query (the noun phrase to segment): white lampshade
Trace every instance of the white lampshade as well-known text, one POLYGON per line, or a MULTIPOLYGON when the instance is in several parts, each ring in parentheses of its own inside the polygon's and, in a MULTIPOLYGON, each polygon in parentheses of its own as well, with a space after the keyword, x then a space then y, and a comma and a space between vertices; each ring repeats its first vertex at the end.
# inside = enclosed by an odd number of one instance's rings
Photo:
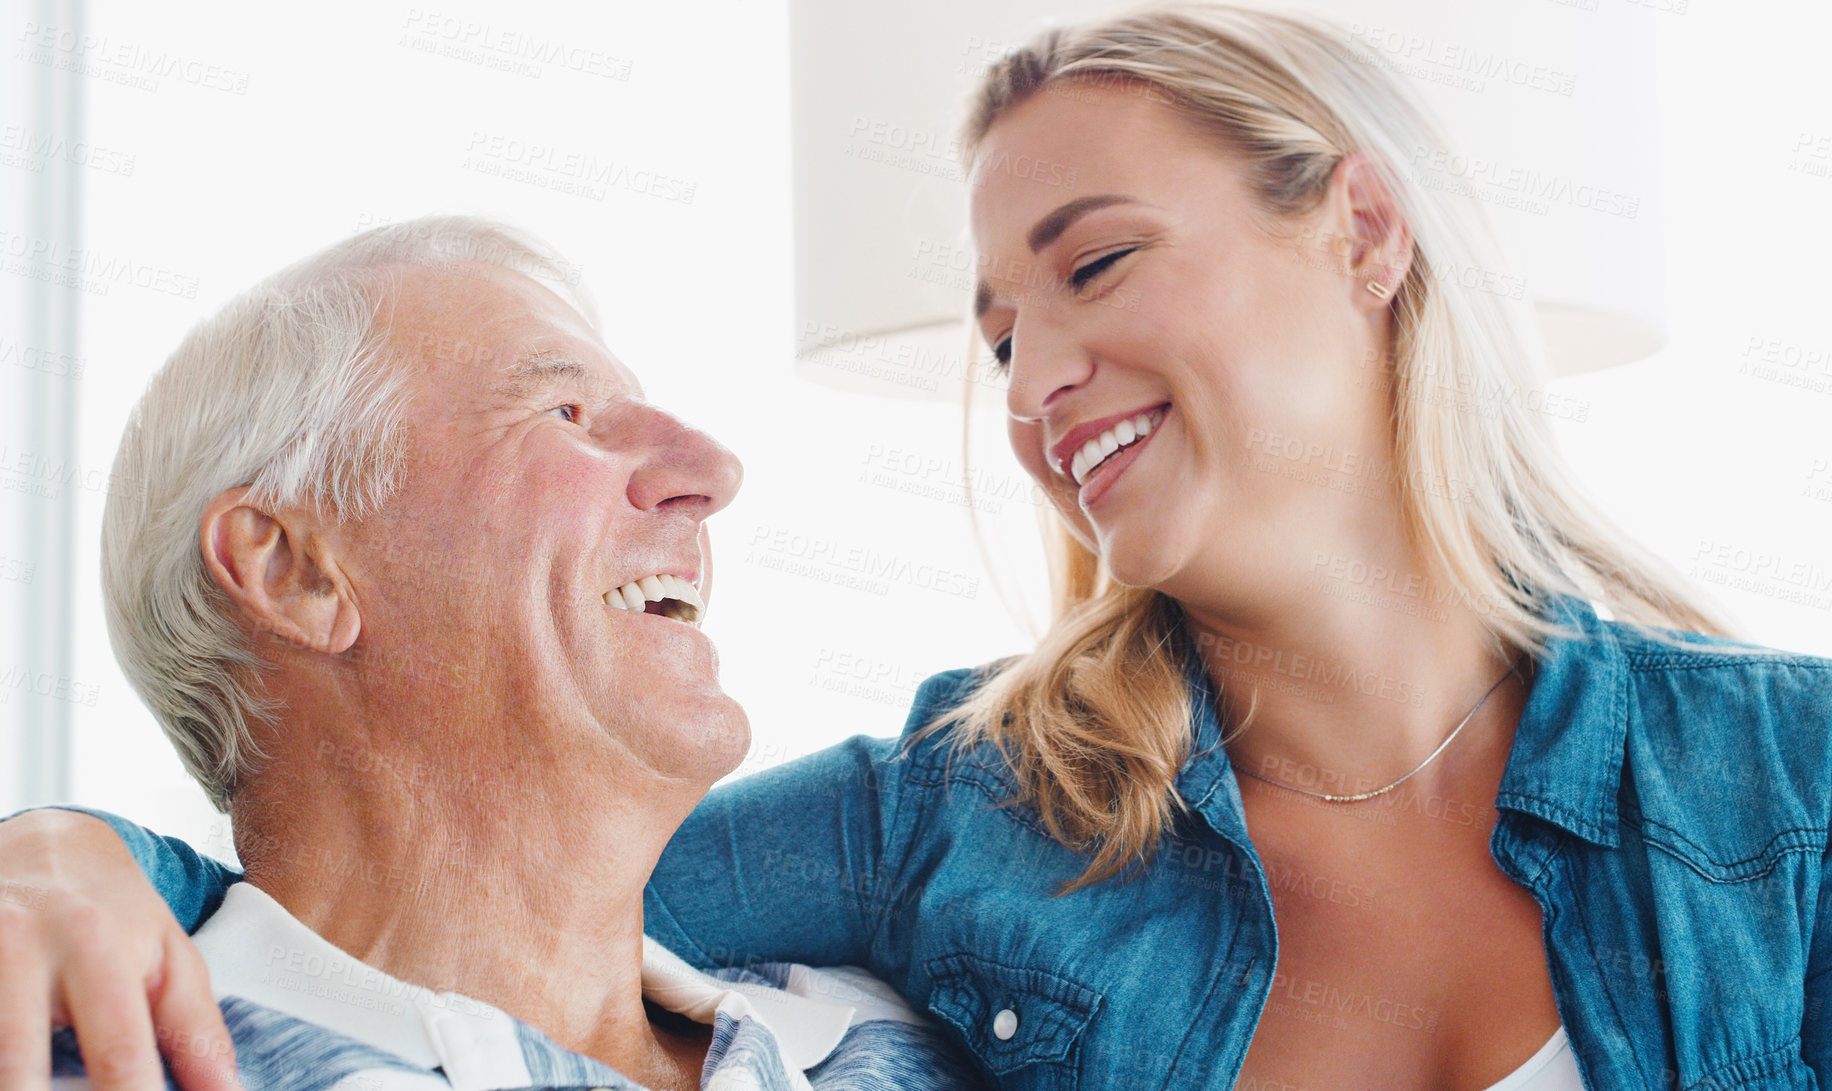
MULTIPOLYGON (((849 0, 790 0, 798 372, 827 385, 877 394, 959 399, 963 377, 982 390, 1000 385, 975 359, 966 322, 976 268, 964 226, 965 198, 954 140, 967 93, 987 63, 1052 22, 1072 23, 1124 10, 1120 5, 1030 0, 936 0, 924 5, 880 6, 849 0)), ((1437 113, 1460 159, 1420 160, 1435 182, 1476 188, 1514 257, 1555 375, 1568 375, 1624 363, 1652 354, 1664 341, 1663 287, 1660 283, 1653 19, 1634 5, 1503 0, 1310 0, 1303 9, 1325 17, 1407 79, 1437 113)))

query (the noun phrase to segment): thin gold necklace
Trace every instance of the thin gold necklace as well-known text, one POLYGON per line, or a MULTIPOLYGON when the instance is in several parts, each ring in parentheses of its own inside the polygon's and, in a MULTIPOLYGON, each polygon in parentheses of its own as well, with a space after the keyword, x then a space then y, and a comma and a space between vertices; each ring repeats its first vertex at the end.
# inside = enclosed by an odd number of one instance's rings
POLYGON ((1254 773, 1229 758, 1229 763, 1238 773, 1278 788, 1332 803, 1349 803, 1362 801, 1380 796, 1396 788, 1425 768, 1445 750, 1504 681, 1520 667, 1523 658, 1517 658, 1436 749, 1412 770, 1386 786, 1367 792, 1344 795, 1315 792, 1272 780, 1254 773))

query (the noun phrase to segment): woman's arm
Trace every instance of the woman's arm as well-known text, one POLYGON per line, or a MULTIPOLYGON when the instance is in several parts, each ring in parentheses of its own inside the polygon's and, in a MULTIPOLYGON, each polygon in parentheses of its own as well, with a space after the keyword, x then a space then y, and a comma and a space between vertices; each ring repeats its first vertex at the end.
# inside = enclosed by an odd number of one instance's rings
POLYGON ((187 934, 193 933, 219 908, 226 890, 242 877, 239 871, 198 852, 183 840, 157 834, 126 819, 108 812, 78 807, 59 807, 104 821, 118 837, 153 887, 165 901, 171 913, 187 934))
POLYGON ((1801 1049, 1803 1059, 1819 1078, 1820 1085, 1832 1087, 1832 850, 1828 852, 1823 864, 1815 927, 1809 949, 1801 1049))
POLYGON ((880 793, 896 741, 856 737, 832 748, 718 787, 694 810, 667 846, 645 892, 645 931, 701 968, 755 962, 797 962, 813 965, 869 965, 869 944, 883 899, 876 882, 887 827, 880 793))
POLYGON ((96 1091, 151 1091, 165 1087, 160 1055, 187 1091, 226 1091, 237 1087, 232 1043, 212 996, 204 961, 142 871, 142 865, 178 898, 194 925, 220 902, 229 871, 184 847, 108 816, 108 822, 66 810, 46 809, 0 821, 0 1091, 47 1091, 50 1028, 73 1025, 82 1044, 87 1069, 96 1091), (130 835, 126 844, 113 825, 130 835))
MULTIPOLYGON (((645 895, 645 927, 650 935, 701 967, 742 964, 748 960, 799 962, 812 965, 860 964, 893 981, 901 967, 888 965, 871 950, 880 929, 913 896, 892 883, 908 850, 920 798, 901 784, 909 763, 901 756, 903 741, 859 736, 815 754, 716 788, 689 817, 663 853, 645 895)), ((930 677, 917 692, 904 737, 959 701, 979 676, 961 669, 930 677)))

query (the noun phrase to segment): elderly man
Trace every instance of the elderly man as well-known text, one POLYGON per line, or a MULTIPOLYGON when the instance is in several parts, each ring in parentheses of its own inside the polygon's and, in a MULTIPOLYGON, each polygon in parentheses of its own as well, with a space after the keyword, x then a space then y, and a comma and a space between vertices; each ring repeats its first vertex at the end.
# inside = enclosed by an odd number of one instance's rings
MULTIPOLYGON (((953 1086, 970 1080, 916 1015, 856 972, 760 967, 711 978, 643 937, 643 886, 676 826, 749 746, 745 713, 718 685, 715 649, 698 628, 707 571, 704 520, 733 499, 741 469, 726 449, 645 400, 634 376, 607 351, 585 304, 559 283, 557 260, 507 228, 446 217, 380 228, 280 272, 197 328, 153 381, 126 432, 116 467, 148 487, 111 498, 104 525, 104 575, 110 633, 128 674, 210 796, 230 810, 246 876, 197 936, 249 1085, 298 1088, 742 1087, 877 1086, 953 1086)), ((80 1070, 67 1032, 53 1071, 80 1070)))

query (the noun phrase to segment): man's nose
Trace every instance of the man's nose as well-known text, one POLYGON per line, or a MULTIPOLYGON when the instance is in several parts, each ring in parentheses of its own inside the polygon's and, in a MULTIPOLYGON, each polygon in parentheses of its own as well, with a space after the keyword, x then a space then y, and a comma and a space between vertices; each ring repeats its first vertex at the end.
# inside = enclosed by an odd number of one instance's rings
POLYGON ((632 504, 642 510, 675 509, 702 520, 731 503, 742 481, 742 465, 734 454, 711 436, 684 423, 664 411, 652 409, 650 455, 631 477, 627 493, 632 504))

